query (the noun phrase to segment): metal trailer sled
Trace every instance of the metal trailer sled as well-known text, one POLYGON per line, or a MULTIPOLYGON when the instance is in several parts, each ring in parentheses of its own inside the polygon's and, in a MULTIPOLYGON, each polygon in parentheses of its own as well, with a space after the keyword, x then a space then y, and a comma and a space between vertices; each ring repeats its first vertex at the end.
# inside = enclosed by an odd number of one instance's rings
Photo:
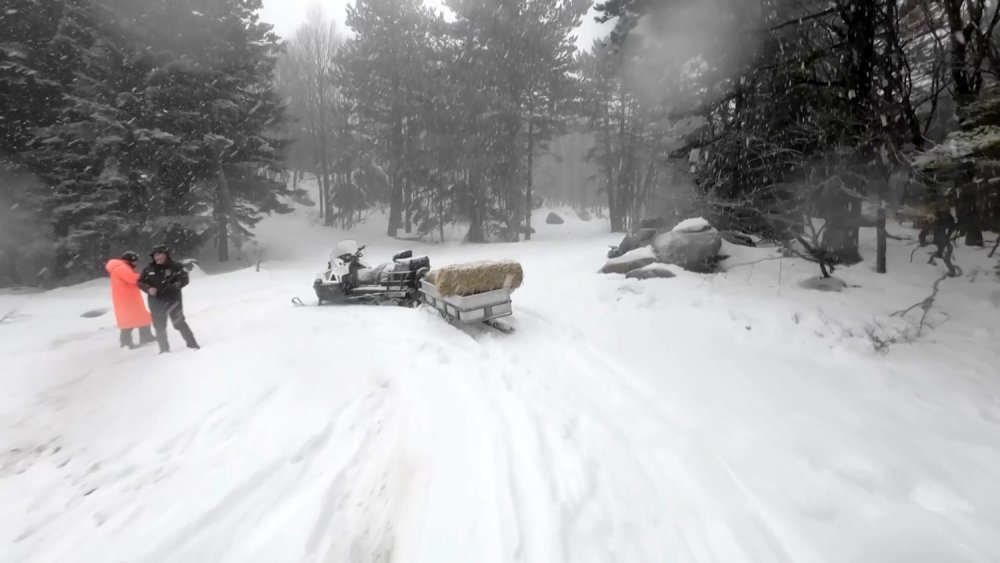
POLYGON ((424 303, 436 309, 449 323, 465 325, 481 323, 506 333, 514 333, 514 328, 498 319, 512 315, 511 290, 506 288, 465 296, 442 296, 435 285, 425 280, 421 280, 419 291, 423 296, 424 303))

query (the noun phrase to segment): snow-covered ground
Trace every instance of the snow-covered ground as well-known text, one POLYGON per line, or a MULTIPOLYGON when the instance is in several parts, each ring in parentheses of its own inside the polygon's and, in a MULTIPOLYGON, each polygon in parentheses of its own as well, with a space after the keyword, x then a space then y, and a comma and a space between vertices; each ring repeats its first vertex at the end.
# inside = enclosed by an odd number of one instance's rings
MULTIPOLYGON (((427 309, 376 307, 291 307, 293 295, 314 303, 309 283, 342 233, 312 225, 302 210, 261 223, 262 267, 212 275, 197 272, 185 294, 186 314, 204 349, 188 352, 172 329, 173 355, 158 356, 154 347, 122 351, 110 313, 88 319, 80 314, 110 306, 105 280, 44 293, 0 295, 0 453, 0 561, 189 561, 652 562, 997 562, 1000 556, 1000 290, 983 251, 960 248, 956 257, 966 276, 944 281, 918 343, 909 343, 923 310, 892 318, 891 313, 924 300, 943 268, 926 265, 926 252, 894 242, 887 276, 876 275, 870 262, 836 272, 851 287, 838 294, 800 288, 818 269, 793 259, 774 260, 770 250, 727 247, 729 272, 643 281, 596 274, 608 245, 618 241, 599 220, 547 226, 538 214, 536 241, 501 245, 410 245, 437 263, 511 257, 525 265, 526 284, 514 294, 513 334, 453 328, 427 309), (872 337, 898 341, 877 352, 872 337)), ((373 262, 407 246, 379 235, 385 225, 373 219, 350 235, 368 244, 373 262)))

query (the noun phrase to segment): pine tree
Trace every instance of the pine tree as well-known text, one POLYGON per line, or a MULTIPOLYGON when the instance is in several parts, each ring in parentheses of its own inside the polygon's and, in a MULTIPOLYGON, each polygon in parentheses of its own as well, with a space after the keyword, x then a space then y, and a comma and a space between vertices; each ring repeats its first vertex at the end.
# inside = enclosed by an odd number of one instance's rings
POLYGON ((208 237, 216 236, 220 259, 227 260, 231 237, 239 245, 263 211, 286 210, 275 198, 285 187, 268 179, 285 143, 271 137, 282 119, 282 109, 271 87, 277 39, 254 15, 260 2, 233 0, 189 0, 169 3, 123 0, 68 0, 30 4, 4 12, 5 22, 21 23, 16 40, 3 44, 0 84, 12 102, 0 113, 4 118, 3 148, 46 181, 47 191, 34 191, 42 212, 37 217, 52 226, 57 278, 98 274, 104 258, 129 244, 166 240, 182 251, 193 249, 208 237))
MULTIPOLYGON (((11 150, 19 151, 17 160, 35 171, 51 189, 48 193, 39 194, 40 217, 51 222, 55 239, 56 277, 65 278, 70 271, 88 273, 98 268, 97 254, 106 249, 109 236, 122 232, 123 220, 119 203, 123 181, 118 171, 116 152, 124 140, 114 83, 122 68, 121 40, 110 14, 94 2, 66 2, 59 5, 42 4, 39 8, 55 18, 53 27, 37 27, 30 33, 46 32, 23 41, 27 48, 19 59, 29 65, 13 71, 27 75, 27 81, 14 83, 23 86, 22 94, 44 94, 37 110, 19 113, 16 107, 8 113, 18 125, 7 138, 11 150), (41 45, 50 53, 31 53, 41 45)), ((32 22, 40 14, 27 11, 24 15, 32 22)), ((7 12, 9 18, 21 12, 7 12)))
POLYGON ((430 43, 430 13, 416 0, 359 0, 356 5, 348 7, 347 23, 354 31, 354 37, 344 45, 342 59, 344 70, 346 95, 354 102, 361 128, 371 133, 378 160, 386 165, 389 187, 389 236, 395 236, 404 225, 408 187, 412 185, 410 161, 413 141, 419 134, 418 123, 420 82, 427 57, 427 47, 430 43))
POLYGON ((141 90, 142 122, 149 130, 167 132, 157 140, 165 150, 154 173, 161 178, 158 188, 164 191, 169 203, 187 206, 177 211, 189 216, 201 216, 206 209, 211 209, 212 224, 199 234, 216 239, 219 260, 228 261, 230 241, 240 242, 253 235, 249 229, 259 220, 259 211, 286 211, 275 197, 286 192, 285 186, 268 178, 280 160, 283 143, 273 135, 283 119, 283 110, 272 87, 278 43, 269 26, 258 22, 255 12, 260 6, 260 0, 186 0, 158 6, 161 11, 147 11, 152 48, 162 44, 163 51, 152 56, 159 66, 149 73, 141 90), (155 29, 188 31, 176 39, 155 29))

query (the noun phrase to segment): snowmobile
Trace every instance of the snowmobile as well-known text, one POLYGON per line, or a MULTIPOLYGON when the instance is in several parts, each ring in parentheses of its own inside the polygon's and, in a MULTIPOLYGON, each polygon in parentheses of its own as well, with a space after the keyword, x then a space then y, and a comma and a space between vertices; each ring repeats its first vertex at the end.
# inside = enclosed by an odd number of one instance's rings
POLYGON ((420 282, 430 269, 430 260, 427 256, 414 257, 411 251, 407 250, 392 257, 392 261, 371 267, 363 260, 366 246, 359 246, 355 239, 340 241, 331 255, 326 270, 316 276, 313 286, 320 305, 325 303, 336 304, 356 303, 415 307, 421 303, 420 282))
MULTIPOLYGON (((510 295, 511 288, 506 286, 465 296, 442 295, 429 277, 430 261, 426 256, 414 257, 409 250, 395 255, 390 262, 371 267, 363 259, 365 246, 358 246, 357 241, 350 239, 340 242, 331 254, 326 270, 316 276, 313 285, 319 304, 346 304, 350 303, 417 307, 424 303, 437 310, 447 322, 457 325, 483 324, 507 333, 514 332, 513 328, 498 320, 512 314, 510 295)), ((300 307, 306 304, 297 297, 292 297, 292 304, 300 307)))

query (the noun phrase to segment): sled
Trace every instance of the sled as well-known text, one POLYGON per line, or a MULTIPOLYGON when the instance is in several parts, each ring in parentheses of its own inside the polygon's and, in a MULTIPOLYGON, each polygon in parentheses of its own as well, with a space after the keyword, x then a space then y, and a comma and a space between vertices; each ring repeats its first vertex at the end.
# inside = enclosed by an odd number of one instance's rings
POLYGON ((466 296, 442 296, 435 285, 425 280, 421 280, 420 291, 426 304, 434 308, 450 323, 462 325, 481 323, 505 333, 514 333, 514 328, 498 320, 498 319, 512 315, 511 292, 510 288, 504 288, 466 296))

